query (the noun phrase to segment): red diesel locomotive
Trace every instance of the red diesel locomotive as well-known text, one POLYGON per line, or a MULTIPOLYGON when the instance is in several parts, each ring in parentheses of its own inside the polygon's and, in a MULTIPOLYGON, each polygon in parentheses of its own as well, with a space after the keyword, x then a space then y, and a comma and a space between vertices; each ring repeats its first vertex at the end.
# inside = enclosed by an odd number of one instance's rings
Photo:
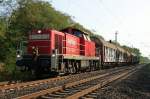
MULTIPOLYGON (((16 64, 21 67, 26 69, 27 70, 31 70, 35 72, 37 74, 45 73, 48 72, 53 71, 61 73, 76 73, 80 71, 87 70, 95 70, 99 68, 100 68, 100 60, 98 56, 95 56, 95 44, 92 40, 91 42, 89 35, 79 30, 70 28, 68 28, 63 30, 62 31, 62 32, 54 30, 49 29, 41 30, 36 30, 32 31, 29 35, 29 38, 27 44, 27 53, 23 54, 22 57, 18 58, 16 64)), ((21 55, 17 55, 18 57, 21 55)))
POLYGON ((124 65, 131 63, 138 63, 139 60, 136 55, 131 54, 131 53, 120 47, 109 42, 103 40, 97 37, 91 37, 86 33, 74 28, 70 27, 59 31, 53 30, 51 29, 35 30, 30 33, 28 38, 27 45, 27 52, 20 55, 22 51, 18 50, 17 60, 16 62, 17 66, 25 70, 30 70, 34 72, 37 75, 45 73, 55 72, 60 73, 75 73, 83 71, 88 71, 97 70, 103 67, 110 66, 114 66, 119 64, 124 65))

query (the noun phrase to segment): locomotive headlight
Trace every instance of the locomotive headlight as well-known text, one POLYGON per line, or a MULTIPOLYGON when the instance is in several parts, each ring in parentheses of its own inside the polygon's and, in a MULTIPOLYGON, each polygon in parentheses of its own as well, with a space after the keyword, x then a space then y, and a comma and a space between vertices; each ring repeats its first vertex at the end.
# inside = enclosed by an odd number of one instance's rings
POLYGON ((39 30, 36 32, 40 34, 40 33, 43 31, 39 30))
POLYGON ((22 57, 18 54, 17 57, 18 58, 22 57))
POLYGON ((52 54, 52 57, 55 57, 55 54, 52 54))

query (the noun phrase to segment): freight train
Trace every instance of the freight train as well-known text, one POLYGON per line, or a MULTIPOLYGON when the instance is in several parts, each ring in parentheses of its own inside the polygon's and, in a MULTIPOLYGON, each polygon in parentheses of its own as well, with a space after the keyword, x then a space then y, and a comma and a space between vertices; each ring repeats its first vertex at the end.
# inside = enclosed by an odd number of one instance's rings
POLYGON ((119 65, 123 66, 124 65, 135 64, 139 62, 139 57, 132 53, 117 45, 112 43, 111 41, 109 42, 97 36, 89 36, 89 34, 78 29, 71 27, 69 27, 59 31, 51 29, 34 30, 30 33, 29 34, 28 39, 26 47, 27 47, 27 51, 23 54, 22 47, 19 48, 17 52, 17 58, 16 63, 17 67, 21 68, 21 70, 25 70, 32 71, 34 74, 39 75, 45 73, 57 72, 58 73, 71 73, 69 74, 85 71, 91 71, 98 70, 103 68, 119 66, 119 65))

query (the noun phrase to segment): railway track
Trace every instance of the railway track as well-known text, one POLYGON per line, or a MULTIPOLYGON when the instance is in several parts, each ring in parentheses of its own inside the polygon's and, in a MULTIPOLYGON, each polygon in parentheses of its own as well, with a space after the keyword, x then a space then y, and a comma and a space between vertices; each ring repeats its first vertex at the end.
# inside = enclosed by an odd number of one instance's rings
POLYGON ((24 95, 28 94, 42 90, 46 90, 45 89, 57 86, 62 85, 69 82, 73 82, 77 80, 83 79, 89 77, 102 74, 106 72, 110 72, 116 69, 116 70, 125 68, 123 67, 119 68, 115 68, 107 70, 104 70, 91 72, 79 74, 66 76, 54 78, 44 80, 34 81, 22 83, 10 84, 8 84, 0 86, 0 98, 4 99, 13 98, 24 95), (79 76, 83 75, 82 76, 82 77, 79 76))
POLYGON ((21 83, 21 81, 3 81, 5 82, 0 82, 0 89, 7 86, 12 86, 18 83, 21 83))
MULTIPOLYGON (((71 99, 79 94, 81 95, 79 92, 86 92, 90 93, 90 90, 96 90, 95 88, 97 88, 101 87, 107 83, 108 83, 115 80, 116 79, 118 79, 123 76, 128 74, 131 70, 135 69, 134 66, 130 66, 132 67, 125 67, 115 68, 107 70, 97 71, 72 75, 60 77, 50 79, 35 81, 24 83, 18 83, 13 85, 0 87, 0 98, 3 99, 7 99, 16 98, 20 99, 39 98, 66 98, 71 99), (117 76, 118 74, 119 72, 121 76, 117 76), (92 86, 96 86, 94 88, 92 86), (70 96, 67 96, 68 95, 70 96)), ((81 94, 83 95, 81 96, 77 96, 80 97, 85 95, 87 94, 81 94)))
POLYGON ((6 82, 0 82, 0 88, 2 86, 9 85, 9 81, 4 81, 6 82))

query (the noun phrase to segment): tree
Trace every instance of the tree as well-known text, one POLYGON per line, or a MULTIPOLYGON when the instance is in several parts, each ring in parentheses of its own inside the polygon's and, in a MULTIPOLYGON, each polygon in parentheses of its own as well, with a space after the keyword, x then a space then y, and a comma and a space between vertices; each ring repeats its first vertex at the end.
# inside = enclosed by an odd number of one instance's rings
POLYGON ((11 2, 13 0, 3 0, 5 1, 1 3, 0 2, 0 7, 1 7, 5 8, 4 12, 0 14, 1 17, 3 17, 2 21, 0 21, 0 35, 3 35, 3 37, 0 37, 0 43, 4 45, 0 45, 1 51, 2 51, 0 54, 0 60, 4 62, 9 65, 10 63, 11 67, 15 62, 15 52, 16 42, 24 40, 28 39, 27 38, 28 33, 32 30, 35 29, 51 28, 53 29, 60 30, 69 26, 73 24, 76 24, 76 27, 81 28, 79 29, 84 30, 87 32, 91 32, 87 29, 86 29, 81 25, 73 21, 70 16, 66 14, 61 12, 54 9, 50 3, 39 0, 14 0, 16 5, 14 8, 14 3, 11 2), (4 14, 6 10, 9 13, 4 14), (9 9, 5 9, 9 6, 10 7, 9 9), (7 1, 8 1, 10 2, 6 2, 7 1))
POLYGON ((5 17, 9 17, 10 16, 12 12, 17 6, 16 7, 17 1, 15 0, 0 0, 0 8, 1 8, 0 12, 0 16, 5 17))
POLYGON ((141 56, 140 59, 140 63, 149 63, 150 61, 150 59, 147 57, 145 57, 141 56))
POLYGON ((137 56, 141 56, 141 53, 139 49, 137 48, 132 48, 125 45, 122 46, 122 47, 127 50, 131 52, 136 54, 137 56))
POLYGON ((28 32, 29 32, 33 29, 51 28, 56 29, 62 29, 68 26, 73 23, 73 22, 69 16, 65 14, 55 10, 49 3, 41 1, 35 0, 21 0, 18 2, 19 6, 15 11, 14 10, 11 16, 11 22, 9 28, 10 28, 10 32, 14 34, 18 37, 19 36, 26 36, 28 32))
POLYGON ((6 19, 4 18, 0 18, 0 36, 3 37, 5 36, 6 28, 7 28, 6 23, 6 19))

